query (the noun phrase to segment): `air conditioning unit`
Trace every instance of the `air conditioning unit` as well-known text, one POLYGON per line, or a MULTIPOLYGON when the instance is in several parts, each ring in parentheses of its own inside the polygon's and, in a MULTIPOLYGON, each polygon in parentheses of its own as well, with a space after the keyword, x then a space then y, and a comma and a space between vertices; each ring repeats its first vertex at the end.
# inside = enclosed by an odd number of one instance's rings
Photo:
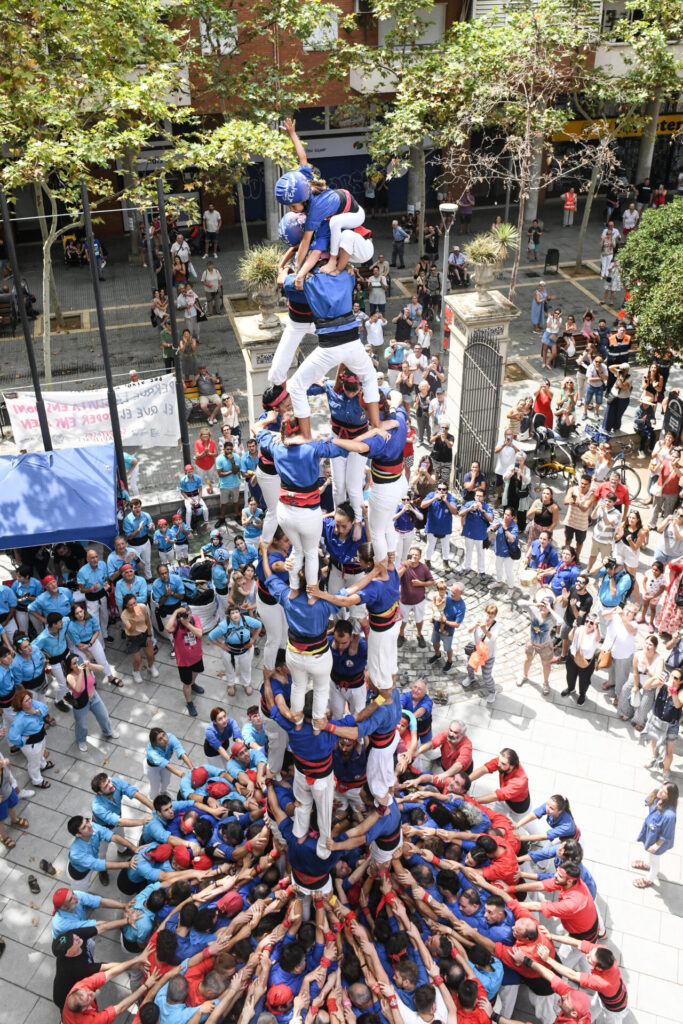
POLYGON ((373 13, 371 5, 370 0, 354 0, 354 13, 364 15, 370 15, 373 13))

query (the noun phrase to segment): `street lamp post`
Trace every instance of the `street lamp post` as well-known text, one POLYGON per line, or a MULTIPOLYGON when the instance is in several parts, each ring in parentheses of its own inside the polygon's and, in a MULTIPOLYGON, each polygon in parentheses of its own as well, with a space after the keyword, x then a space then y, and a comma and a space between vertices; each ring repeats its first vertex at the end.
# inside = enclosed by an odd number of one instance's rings
POLYGON ((450 231, 454 223, 458 208, 458 204, 445 202, 438 204, 444 230, 444 245, 442 269, 442 284, 441 307, 440 315, 441 317, 441 327, 443 334, 443 338, 445 341, 445 313, 446 291, 448 275, 449 237, 450 231))

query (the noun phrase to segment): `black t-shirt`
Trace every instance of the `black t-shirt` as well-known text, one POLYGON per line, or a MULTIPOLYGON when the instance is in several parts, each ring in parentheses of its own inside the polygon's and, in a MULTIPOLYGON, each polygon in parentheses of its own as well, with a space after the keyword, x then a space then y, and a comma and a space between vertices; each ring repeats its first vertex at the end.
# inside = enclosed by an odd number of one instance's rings
POLYGON ((571 627, 574 624, 575 618, 573 610, 571 606, 571 600, 575 601, 578 609, 577 623, 581 626, 585 621, 586 616, 593 604, 593 597, 586 590, 582 595, 575 586, 571 588, 568 602, 565 611, 564 620, 567 626, 571 627))
POLYGON ((395 324, 395 338, 398 342, 410 340, 411 335, 411 329, 412 325, 410 320, 401 316, 395 324))
POLYGON ((651 185, 643 183, 637 187, 637 196, 638 202, 642 203, 649 204, 651 200, 653 190, 651 185))
MULTIPOLYGON (((432 454, 432 458, 436 461, 443 463, 452 463, 453 455, 453 450, 442 438, 440 433, 433 445, 432 454)), ((454 436, 447 432, 447 440, 453 442, 454 436)))
POLYGON ((78 982, 97 973, 101 970, 101 964, 93 961, 88 949, 88 940, 93 938, 98 934, 95 925, 77 929, 83 941, 82 952, 76 957, 57 956, 55 960, 56 969, 53 987, 53 1002, 62 1012, 67 997, 72 987, 78 982))

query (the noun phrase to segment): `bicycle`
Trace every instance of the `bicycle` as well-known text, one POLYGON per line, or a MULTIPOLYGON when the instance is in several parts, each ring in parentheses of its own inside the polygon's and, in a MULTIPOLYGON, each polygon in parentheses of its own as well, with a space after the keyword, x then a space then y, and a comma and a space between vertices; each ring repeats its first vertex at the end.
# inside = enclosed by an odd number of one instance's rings
POLYGON ((533 464, 530 468, 542 479, 556 479, 561 476, 568 483, 575 482, 577 474, 571 449, 568 445, 555 438, 547 441, 548 452, 536 457, 533 464))
MULTIPOLYGON (((626 452, 631 451, 634 445, 630 442, 620 441, 618 451, 614 458, 613 471, 619 475, 620 481, 628 489, 630 497, 634 500, 639 496, 642 486, 642 482, 636 470, 629 466, 626 461, 626 452)), ((592 441, 599 443, 609 442, 611 444, 612 439, 609 434, 599 428, 586 425, 585 432, 592 441)), ((574 453, 577 460, 587 450, 591 441, 584 441, 574 447, 574 453)))

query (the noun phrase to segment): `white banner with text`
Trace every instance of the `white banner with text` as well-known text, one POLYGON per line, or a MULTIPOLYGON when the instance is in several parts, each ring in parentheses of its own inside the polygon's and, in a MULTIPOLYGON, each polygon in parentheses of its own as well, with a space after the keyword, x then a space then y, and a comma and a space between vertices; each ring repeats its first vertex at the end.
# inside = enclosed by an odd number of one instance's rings
MULTIPOLYGON (((177 445, 179 434, 176 382, 173 373, 114 387, 123 446, 150 446, 173 447, 177 445)), ((54 448, 63 448, 104 444, 114 440, 106 388, 96 390, 43 392, 48 424, 54 448)), ((34 393, 29 391, 5 392, 4 396, 16 444, 22 449, 39 452, 43 448, 34 393)))

